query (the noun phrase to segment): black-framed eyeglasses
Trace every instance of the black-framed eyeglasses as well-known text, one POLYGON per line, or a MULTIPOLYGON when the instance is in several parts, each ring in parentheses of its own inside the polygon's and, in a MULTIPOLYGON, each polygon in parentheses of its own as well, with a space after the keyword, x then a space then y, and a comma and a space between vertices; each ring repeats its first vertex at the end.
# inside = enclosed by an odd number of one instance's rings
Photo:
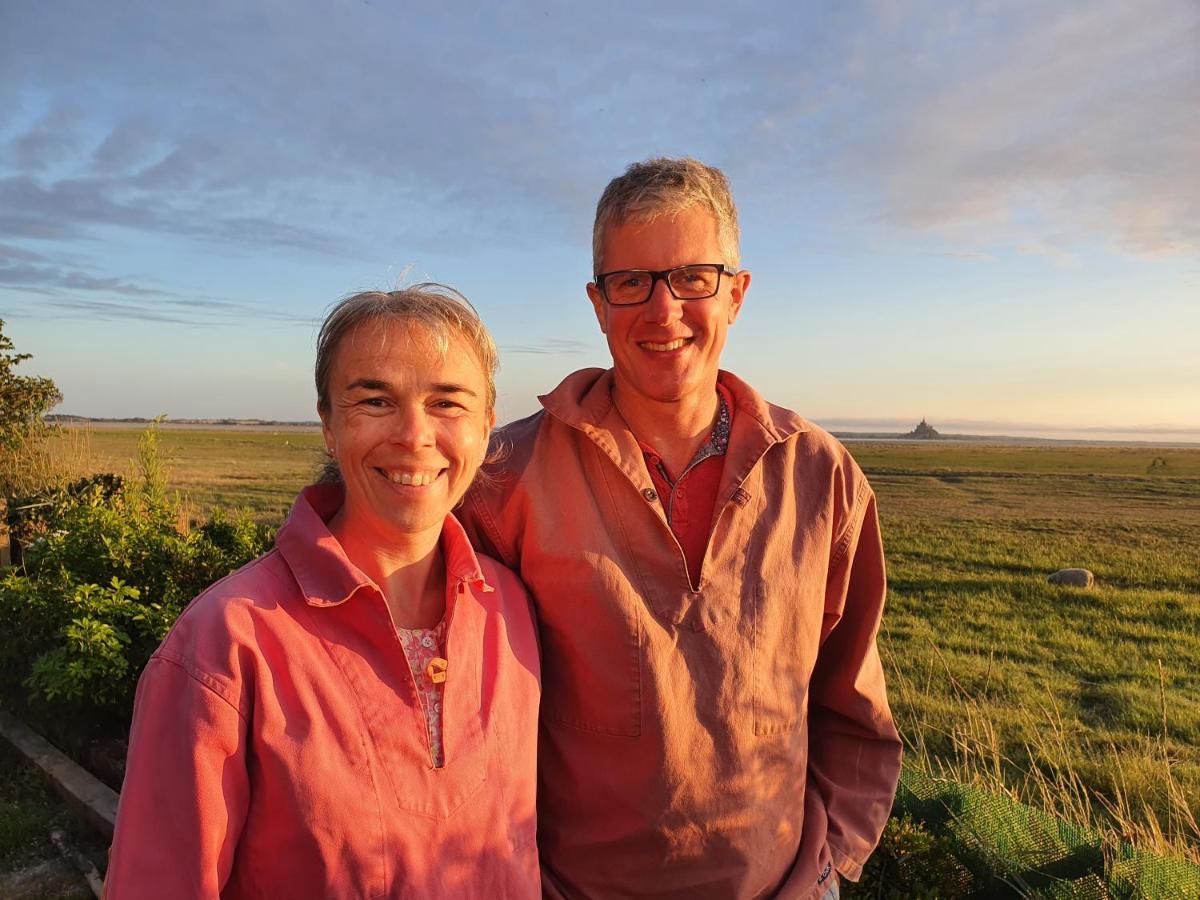
POLYGON ((620 270, 598 274, 595 281, 605 301, 614 306, 626 306, 642 304, 649 300, 656 284, 660 279, 665 281, 671 294, 676 298, 685 301, 703 300, 712 297, 719 291, 721 275, 734 275, 738 272, 723 264, 692 264, 659 271, 645 270, 620 270))

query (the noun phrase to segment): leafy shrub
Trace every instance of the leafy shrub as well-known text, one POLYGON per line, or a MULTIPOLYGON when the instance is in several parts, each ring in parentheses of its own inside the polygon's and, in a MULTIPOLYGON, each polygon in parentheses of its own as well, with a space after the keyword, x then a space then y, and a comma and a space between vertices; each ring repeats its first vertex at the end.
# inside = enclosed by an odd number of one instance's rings
POLYGON ((0 682, 4 700, 68 743, 92 737, 121 735, 129 723, 137 677, 185 605, 210 584, 269 549, 273 531, 243 515, 217 512, 206 522, 186 534, 179 529, 180 503, 167 493, 153 428, 143 439, 139 453, 140 475, 128 480, 102 474, 45 494, 24 526, 25 551, 23 569, 8 573, 0 582, 0 682), (63 738, 64 723, 73 735, 63 738))
POLYGON ((890 900, 941 900, 969 895, 973 887, 973 877, 957 859, 949 842, 926 829, 922 824, 906 815, 889 819, 877 849, 865 866, 859 882, 855 884, 842 882, 841 893, 844 898, 886 898, 890 900))
POLYGON ((0 319, 0 497, 40 484, 36 466, 29 465, 39 457, 48 430, 43 418, 63 397, 49 378, 19 375, 14 370, 20 363, 32 357, 26 353, 14 353, 13 341, 3 334, 4 322, 0 319))

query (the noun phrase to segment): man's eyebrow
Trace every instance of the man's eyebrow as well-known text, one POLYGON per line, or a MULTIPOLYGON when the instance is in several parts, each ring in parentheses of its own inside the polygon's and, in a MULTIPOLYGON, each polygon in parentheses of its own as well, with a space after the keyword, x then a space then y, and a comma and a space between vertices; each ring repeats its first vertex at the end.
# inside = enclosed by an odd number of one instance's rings
POLYGON ((347 385, 346 390, 362 389, 369 390, 387 390, 391 388, 391 383, 379 379, 365 378, 359 378, 347 385))

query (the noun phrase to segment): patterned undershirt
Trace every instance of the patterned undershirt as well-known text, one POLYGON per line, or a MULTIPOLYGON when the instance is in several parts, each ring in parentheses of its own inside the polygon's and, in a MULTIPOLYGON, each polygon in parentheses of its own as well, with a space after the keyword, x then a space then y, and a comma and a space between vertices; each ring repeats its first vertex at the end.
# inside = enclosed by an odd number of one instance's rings
POLYGON ((445 659, 445 646, 446 616, 435 627, 414 629, 396 628, 416 685, 417 698, 424 712, 432 761, 435 768, 444 767, 442 708, 445 682, 433 682, 428 670, 430 663, 437 658, 445 659))

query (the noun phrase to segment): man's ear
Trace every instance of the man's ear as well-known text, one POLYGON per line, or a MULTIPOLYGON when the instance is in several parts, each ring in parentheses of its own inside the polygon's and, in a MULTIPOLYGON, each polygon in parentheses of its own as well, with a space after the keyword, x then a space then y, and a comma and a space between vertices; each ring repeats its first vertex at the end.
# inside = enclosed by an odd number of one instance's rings
POLYGON ((594 311, 602 333, 607 334, 606 324, 607 304, 604 300, 597 286, 594 282, 589 282, 586 287, 587 294, 593 306, 594 311))
POLYGON ((749 270, 739 270, 735 275, 731 276, 731 296, 728 317, 728 323, 733 324, 740 312, 745 300, 745 296, 748 290, 752 277, 749 270))

